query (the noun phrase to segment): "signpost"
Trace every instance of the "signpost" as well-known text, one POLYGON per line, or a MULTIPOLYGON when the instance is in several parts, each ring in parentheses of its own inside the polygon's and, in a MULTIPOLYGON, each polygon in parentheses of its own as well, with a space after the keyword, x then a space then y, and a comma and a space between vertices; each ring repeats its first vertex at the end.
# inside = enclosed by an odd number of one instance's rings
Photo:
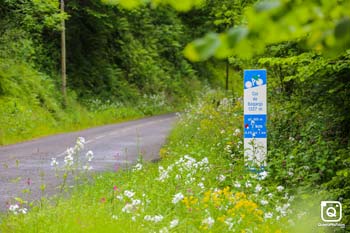
POLYGON ((262 167, 266 165, 267 143, 267 132, 266 128, 267 118, 267 101, 266 94, 267 80, 266 69, 261 69, 259 70, 244 70, 244 153, 246 165, 251 166, 255 166, 262 167))

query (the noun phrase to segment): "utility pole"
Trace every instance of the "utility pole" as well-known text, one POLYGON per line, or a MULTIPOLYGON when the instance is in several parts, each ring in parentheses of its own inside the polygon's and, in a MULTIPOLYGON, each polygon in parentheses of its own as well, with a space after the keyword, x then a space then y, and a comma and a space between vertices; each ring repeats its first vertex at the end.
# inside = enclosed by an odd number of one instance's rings
MULTIPOLYGON (((61 25, 62 29, 61 34, 61 70, 62 86, 63 106, 66 107, 67 105, 67 101, 66 82, 66 44, 65 25, 65 19, 62 18, 61 25)), ((60 1, 61 9, 61 14, 64 14, 65 10, 64 0, 62 0, 60 1)))
POLYGON ((229 58, 226 58, 226 79, 225 88, 227 92, 229 89, 229 58))

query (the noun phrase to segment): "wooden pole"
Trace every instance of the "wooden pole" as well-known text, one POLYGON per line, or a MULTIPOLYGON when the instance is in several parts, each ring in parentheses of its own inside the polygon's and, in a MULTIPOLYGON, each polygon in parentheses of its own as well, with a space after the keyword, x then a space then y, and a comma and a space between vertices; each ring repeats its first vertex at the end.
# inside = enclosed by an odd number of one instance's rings
POLYGON ((226 61, 226 83, 225 88, 227 92, 229 89, 229 58, 227 58, 226 61))
MULTIPOLYGON (((65 25, 65 21, 66 20, 62 19, 61 24, 62 29, 61 34, 61 70, 62 86, 63 106, 66 107, 67 105, 67 101, 66 82, 66 44, 65 25)), ((64 0, 61 0, 61 12, 62 14, 66 11, 65 10, 64 0)))

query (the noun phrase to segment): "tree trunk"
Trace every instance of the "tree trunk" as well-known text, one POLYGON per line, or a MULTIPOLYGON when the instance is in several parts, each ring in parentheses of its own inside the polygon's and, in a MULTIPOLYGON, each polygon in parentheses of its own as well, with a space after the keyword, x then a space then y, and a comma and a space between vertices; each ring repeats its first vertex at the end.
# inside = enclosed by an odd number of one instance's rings
MULTIPOLYGON (((65 25, 65 21, 66 20, 62 19, 61 24, 62 29, 61 34, 61 69, 62 87, 63 105, 65 107, 67 106, 67 102, 66 83, 66 44, 65 25)), ((61 13, 64 13, 65 11, 64 0, 61 0, 61 13)))

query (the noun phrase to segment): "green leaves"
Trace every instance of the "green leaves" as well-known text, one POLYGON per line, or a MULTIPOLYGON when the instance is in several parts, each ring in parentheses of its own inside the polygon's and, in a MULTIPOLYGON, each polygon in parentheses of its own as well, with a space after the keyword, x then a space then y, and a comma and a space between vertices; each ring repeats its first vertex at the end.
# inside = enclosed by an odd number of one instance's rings
POLYGON ((230 48, 234 48, 239 42, 247 37, 248 33, 249 32, 247 28, 240 26, 242 27, 231 28, 227 33, 227 39, 228 47, 230 48))
POLYGON ((348 18, 343 18, 345 19, 341 19, 337 24, 334 31, 335 37, 340 39, 346 37, 348 37, 350 33, 350 19, 348 18))
POLYGON ((125 8, 130 10, 131 9, 138 7, 150 1, 144 0, 100 0, 103 2, 101 3, 112 5, 119 5, 125 8))
POLYGON ((209 33, 205 37, 196 40, 187 46, 184 51, 185 56, 194 61, 198 61, 207 59, 214 54, 217 50, 221 43, 218 34, 214 33, 209 33))
POLYGON ((272 10, 273 9, 275 9, 281 6, 281 2, 277 0, 273 0, 275 1, 262 1, 257 3, 254 8, 257 13, 259 13, 272 10))
MULTIPOLYGON (((211 55, 220 58, 235 55, 243 58, 249 58, 256 54, 261 54, 266 46, 282 42, 298 40, 305 44, 308 49, 322 52, 326 54, 336 55, 350 48, 350 11, 348 11, 350 4, 349 0, 338 2, 335 1, 319 3, 306 1, 295 1, 263 1, 259 2, 252 8, 246 8, 244 16, 241 17, 248 23, 237 28, 235 27, 215 38, 219 41, 214 44, 220 44, 220 46, 216 46, 216 51, 212 46, 211 55)), ((185 53, 188 58, 195 61, 208 59, 208 52, 203 52, 205 56, 201 56, 202 52, 196 51, 197 56, 187 56, 193 53, 185 53)), ((223 24, 225 21, 218 19, 215 24, 223 24)), ((195 42, 188 47, 196 47, 195 42)), ((213 45, 213 41, 207 42, 213 45)), ((202 43, 201 47, 206 48, 202 43)))
MULTIPOLYGON (((184 53, 186 57, 193 61, 202 61, 207 59, 212 56, 214 56, 218 58, 222 58, 226 57, 232 53, 232 50, 239 46, 241 46, 248 50, 249 45, 241 42, 248 37, 248 30, 243 27, 236 27, 238 28, 233 28, 228 31, 228 33, 219 34, 215 33, 209 33, 204 37, 196 40, 186 46, 184 53)), ((241 56, 244 57, 244 55, 241 56)))
POLYGON ((118 5, 129 10, 146 4, 150 3, 154 6, 163 5, 169 5, 173 7, 175 9, 179 11, 188 11, 193 8, 196 7, 200 6, 203 4, 204 0, 101 0, 103 3, 111 5, 118 5))

